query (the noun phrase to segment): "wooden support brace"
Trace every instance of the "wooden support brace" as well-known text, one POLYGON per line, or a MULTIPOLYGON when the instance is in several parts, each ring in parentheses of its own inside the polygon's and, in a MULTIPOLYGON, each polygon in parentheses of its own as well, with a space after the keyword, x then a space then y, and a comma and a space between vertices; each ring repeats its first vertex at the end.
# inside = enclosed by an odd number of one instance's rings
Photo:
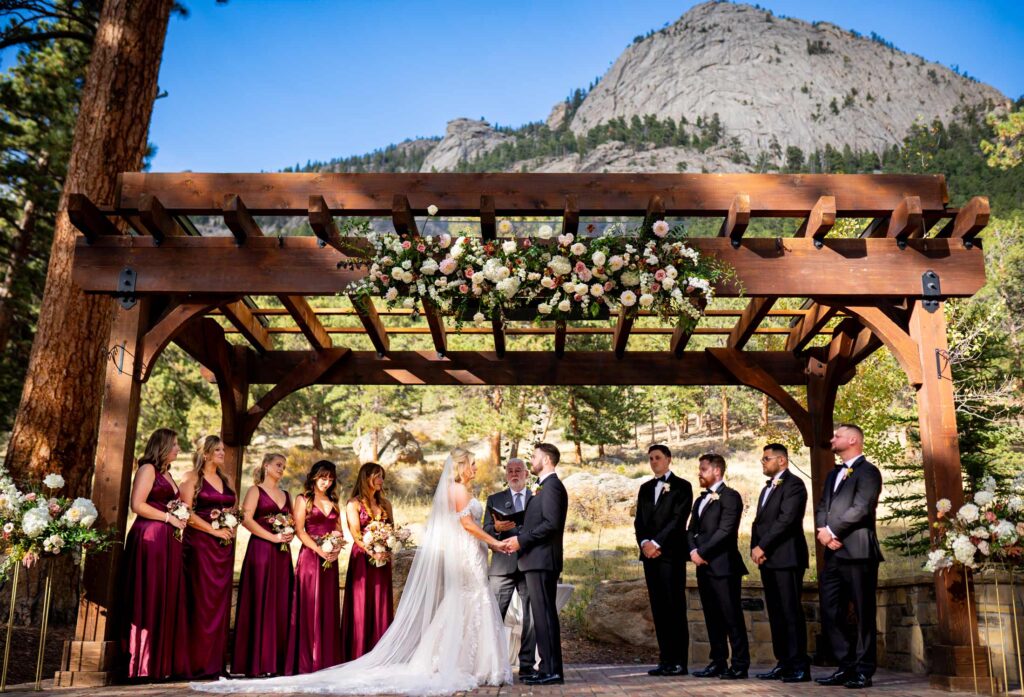
POLYGON ((435 349, 439 356, 443 356, 447 351, 447 337, 445 325, 438 309, 427 298, 422 299, 423 307, 423 313, 427 320, 435 349))
POLYGON ((910 237, 923 235, 923 216, 920 197, 912 196, 903 199, 890 216, 886 232, 887 237, 899 240, 905 240, 910 237))
POLYGON ((239 300, 221 306, 222 311, 229 320, 258 352, 262 353, 272 350, 273 345, 268 331, 253 314, 243 301, 239 300))
POLYGON ((282 296, 278 298, 289 312, 300 330, 316 351, 332 347, 332 340, 306 299, 302 296, 282 296))
POLYGON ((187 235, 184 231, 169 213, 158 198, 150 194, 145 194, 140 198, 139 207, 139 220, 142 226, 159 244, 168 237, 187 235))
POLYGON ((103 235, 116 236, 121 235, 120 231, 109 219, 105 214, 98 209, 85 194, 73 193, 68 196, 67 212, 72 224, 83 234, 87 242, 91 244, 103 235))
POLYGON ((498 358, 503 358, 506 351, 506 341, 504 329, 504 323, 500 315, 496 311, 492 318, 492 331, 494 339, 495 352, 498 358))
POLYGON ((904 322, 898 320, 894 308, 888 307, 884 310, 877 306, 862 306, 844 305, 843 309, 860 320, 862 324, 866 326, 887 346, 906 373, 910 385, 916 388, 922 384, 922 368, 917 355, 917 346, 910 336, 904 322))
POLYGON ((314 233, 324 247, 328 245, 344 253, 346 249, 332 214, 324 198, 319 195, 309 196, 308 214, 310 225, 314 233))
POLYGON ((562 234, 570 234, 577 235, 579 226, 579 209, 576 196, 572 194, 565 196, 565 202, 563 214, 562 234))
POLYGON ((730 205, 726 218, 719 232, 719 237, 729 237, 734 248, 738 246, 749 224, 751 213, 750 196, 746 194, 737 194, 730 205))
POLYGON ((973 240, 988 223, 990 216, 990 209, 988 197, 978 196, 973 198, 937 233, 936 237, 945 238, 950 237, 968 240, 973 240))
POLYGON ((645 215, 645 224, 650 225, 657 221, 665 220, 665 205, 661 196, 655 195, 650 198, 648 203, 645 215))
POLYGON ((348 296, 366 332, 378 354, 385 355, 389 350, 389 336, 370 297, 362 296, 348 296))
POLYGON ((727 341, 727 348, 742 349, 753 335, 761 322, 765 318, 775 302, 776 298, 760 297, 751 299, 742 315, 738 320, 727 341))
POLYGON ((821 196, 807 218, 803 222, 796 232, 794 236, 799 237, 810 237, 816 240, 822 240, 834 226, 836 219, 836 202, 834 196, 821 196))
POLYGON ((830 306, 825 306, 818 303, 812 303, 807 314, 794 325, 787 339, 786 346, 786 351, 802 351, 837 313, 837 308, 830 306))
POLYGON ((635 320, 635 316, 625 312, 620 312, 617 323, 613 336, 613 348, 616 358, 620 359, 624 356, 630 332, 635 320))
POLYGON ((232 233, 239 245, 244 244, 248 237, 263 237, 263 232, 239 196, 235 194, 228 194, 224 196, 223 211, 223 217, 226 225, 232 233))
POLYGON ((555 327, 555 354, 557 358, 561 358, 565 355, 567 332, 567 323, 565 319, 556 320, 555 327))
POLYGON ((395 230, 399 235, 409 235, 416 236, 420 234, 407 197, 402 194, 397 194, 393 196, 392 215, 392 219, 395 230))
POLYGON ((139 362, 139 372, 137 378, 144 383, 151 375, 157 359, 164 349, 183 328, 190 322, 217 307, 224 302, 223 298, 212 298, 208 299, 178 303, 170 308, 146 333, 141 340, 141 358, 139 362))
POLYGON ((494 197, 487 195, 481 196, 480 211, 480 216, 481 236, 483 240, 494 240, 496 237, 496 215, 494 197))

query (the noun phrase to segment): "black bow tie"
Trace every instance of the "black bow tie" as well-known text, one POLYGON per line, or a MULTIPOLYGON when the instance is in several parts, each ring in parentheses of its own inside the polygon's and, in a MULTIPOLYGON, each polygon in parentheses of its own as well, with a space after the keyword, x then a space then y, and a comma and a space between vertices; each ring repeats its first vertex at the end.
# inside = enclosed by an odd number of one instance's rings
POLYGON ((714 493, 712 489, 708 488, 709 489, 705 489, 704 494, 707 495, 714 493))
POLYGON ((771 487, 774 481, 775 481, 774 478, 768 478, 766 481, 766 486, 771 487))
POLYGON ((669 481, 671 474, 667 474, 663 476, 658 478, 657 477, 658 481, 667 482, 669 481))

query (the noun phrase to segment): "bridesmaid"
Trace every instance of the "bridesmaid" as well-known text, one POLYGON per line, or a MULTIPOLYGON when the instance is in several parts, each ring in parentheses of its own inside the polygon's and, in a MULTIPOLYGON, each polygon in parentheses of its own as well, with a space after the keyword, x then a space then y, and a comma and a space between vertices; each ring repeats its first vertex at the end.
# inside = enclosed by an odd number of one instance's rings
POLYGON ((368 553, 362 539, 365 528, 373 520, 393 522, 392 504, 383 496, 385 470, 377 463, 366 463, 360 469, 346 508, 347 524, 353 539, 345 586, 342 631, 344 660, 349 661, 362 656, 373 648, 390 625, 394 616, 394 607, 392 587, 392 564, 378 567, 370 563, 370 558, 390 561, 387 554, 368 553))
POLYGON ((296 534, 302 543, 297 562, 289 634, 289 642, 285 673, 289 675, 314 672, 342 662, 340 617, 338 556, 345 539, 341 536, 341 520, 336 489, 336 469, 333 463, 322 459, 314 464, 307 476, 303 494, 297 498, 293 510, 296 534), (339 534, 332 551, 324 551, 322 541, 323 537, 334 532, 339 534), (323 568, 324 563, 329 563, 329 568, 323 568))
POLYGON ((184 537, 185 572, 190 632, 189 641, 191 678, 216 677, 223 672, 227 648, 234 560, 233 531, 225 528, 215 530, 211 525, 214 511, 233 508, 236 504, 236 498, 222 469, 225 453, 223 442, 218 436, 212 435, 206 437, 194 455, 192 471, 186 474, 181 485, 181 498, 192 510, 184 537))
POLYGON ((140 459, 131 494, 131 510, 137 515, 126 538, 124 550, 124 626, 121 633, 122 651, 128 658, 127 678, 157 680, 189 675, 188 637, 182 545, 174 533, 185 528, 185 522, 169 514, 168 503, 178 498, 178 488, 168 470, 179 451, 176 431, 162 428, 153 432, 140 459))
POLYGON ((248 490, 243 500, 243 524, 251 534, 241 570, 235 625, 235 642, 231 671, 255 678, 283 673, 287 647, 290 603, 294 578, 289 544, 295 535, 272 532, 268 518, 281 514, 291 515, 290 495, 279 487, 287 461, 281 454, 266 454, 254 477, 255 485, 248 490))

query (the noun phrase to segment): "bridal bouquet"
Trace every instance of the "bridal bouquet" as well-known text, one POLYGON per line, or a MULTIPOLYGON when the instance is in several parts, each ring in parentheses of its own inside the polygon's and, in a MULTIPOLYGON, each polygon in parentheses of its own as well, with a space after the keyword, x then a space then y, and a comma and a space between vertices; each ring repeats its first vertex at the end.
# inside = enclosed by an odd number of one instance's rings
POLYGON ((363 543, 368 553, 370 563, 376 567, 384 567, 388 562, 392 555, 402 550, 411 540, 411 533, 404 528, 381 520, 373 520, 365 527, 363 535, 363 543))
MULTIPOLYGON (((323 552, 330 554, 336 549, 340 549, 344 546, 345 542, 343 535, 337 531, 333 531, 320 537, 315 540, 323 552)), ((333 562, 324 560, 321 568, 328 569, 333 566, 333 562)))
MULTIPOLYGON (((183 522, 187 522, 190 517, 190 509, 182 500, 177 498, 167 503, 166 507, 171 516, 183 522)), ((174 536, 178 541, 182 541, 183 537, 183 529, 175 529, 174 536)))
MULTIPOLYGON (((229 509, 215 509, 211 510, 211 525, 214 530, 227 529, 234 533, 238 526, 243 516, 241 510, 237 508, 231 508, 229 509)), ((219 543, 223 546, 228 546, 232 544, 232 539, 219 539, 219 543)))
POLYGON ((1012 566, 1021 567, 1024 563, 1024 498, 1020 493, 1024 488, 1024 472, 1013 480, 1009 494, 997 493, 995 480, 990 477, 984 479, 982 489, 977 492, 953 514, 949 499, 940 499, 936 505, 938 521, 934 524, 941 534, 938 547, 931 551, 924 569, 930 571, 941 571, 959 565, 976 571, 996 566, 1012 566))
MULTIPOLYGON (((266 519, 271 531, 276 534, 287 535, 294 533, 294 520, 290 514, 282 513, 269 516, 266 519)), ((289 551, 289 544, 283 542, 279 545, 280 551, 289 551)))

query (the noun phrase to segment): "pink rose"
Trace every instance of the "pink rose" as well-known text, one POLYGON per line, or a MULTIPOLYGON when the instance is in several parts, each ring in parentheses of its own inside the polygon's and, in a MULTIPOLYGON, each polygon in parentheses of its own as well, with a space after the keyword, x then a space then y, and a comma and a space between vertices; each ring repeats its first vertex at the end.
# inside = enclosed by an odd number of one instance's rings
POLYGON ((604 285, 605 292, 610 291, 614 288, 615 283, 611 281, 607 281, 604 285))
POLYGON ((470 267, 466 267, 464 274, 466 278, 472 278, 474 274, 474 270, 470 267))
POLYGON ((390 280, 389 276, 385 274, 381 274, 380 279, 381 282, 385 285, 389 284, 390 280))
POLYGON ((986 513, 986 519, 987 519, 989 523, 994 523, 997 521, 997 517, 994 512, 990 511, 986 513))
POLYGON ((666 276, 666 272, 662 269, 657 270, 654 275, 657 281, 663 281, 666 276))
POLYGON ((407 250, 411 248, 411 242, 407 241, 403 241, 402 244, 402 248, 407 250))
POLYGON ((524 240, 522 244, 524 248, 529 248, 533 245, 529 238, 528 238, 524 240))
POLYGON ((34 493, 30 493, 26 495, 25 496, 25 500, 30 501, 35 501, 36 499, 36 494, 34 493))
POLYGON ((464 294, 468 293, 470 287, 466 284, 461 284, 459 287, 459 291, 464 294))
POLYGON ((422 243, 417 245, 417 251, 421 253, 423 253, 426 251, 426 247, 422 243))
POLYGON ((574 271, 577 273, 581 273, 587 269, 586 265, 581 261, 577 261, 574 267, 574 271))
POLYGON ((652 284, 650 289, 652 293, 656 293, 660 291, 661 287, 662 286, 658 283, 653 283, 655 284, 652 284))
POLYGON ((588 282, 592 277, 592 273, 589 269, 583 268, 582 270, 577 272, 579 279, 584 282, 588 282))

